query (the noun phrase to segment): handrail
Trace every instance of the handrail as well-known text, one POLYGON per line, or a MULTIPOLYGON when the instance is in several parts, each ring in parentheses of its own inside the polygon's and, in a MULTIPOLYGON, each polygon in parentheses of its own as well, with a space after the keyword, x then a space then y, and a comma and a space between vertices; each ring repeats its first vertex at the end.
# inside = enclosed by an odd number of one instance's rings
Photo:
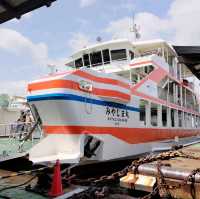
POLYGON ((35 122, 14 122, 12 123, 0 124, 0 136, 13 137, 17 137, 18 135, 23 136, 25 134, 27 134, 27 130, 29 132, 32 127, 37 123, 35 122))
POLYGON ((0 126, 8 126, 16 124, 33 124, 35 122, 22 122, 18 121, 20 122, 7 123, 3 124, 4 123, 0 123, 0 126))

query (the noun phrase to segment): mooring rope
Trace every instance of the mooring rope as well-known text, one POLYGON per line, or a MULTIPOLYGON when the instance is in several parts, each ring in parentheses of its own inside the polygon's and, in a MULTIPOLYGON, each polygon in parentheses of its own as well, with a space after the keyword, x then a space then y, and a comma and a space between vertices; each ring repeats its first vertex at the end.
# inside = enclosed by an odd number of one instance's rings
POLYGON ((15 188, 26 185, 27 184, 37 177, 38 176, 34 176, 32 177, 26 181, 20 184, 15 185, 7 187, 5 187, 1 189, 0 188, 0 192, 10 189, 15 188))
POLYGON ((2 180, 8 178, 14 177, 22 175, 27 175, 40 171, 42 171, 48 168, 53 168, 51 167, 43 167, 41 168, 36 169, 25 171, 23 171, 15 173, 10 174, 6 176, 0 176, 0 180, 2 180))

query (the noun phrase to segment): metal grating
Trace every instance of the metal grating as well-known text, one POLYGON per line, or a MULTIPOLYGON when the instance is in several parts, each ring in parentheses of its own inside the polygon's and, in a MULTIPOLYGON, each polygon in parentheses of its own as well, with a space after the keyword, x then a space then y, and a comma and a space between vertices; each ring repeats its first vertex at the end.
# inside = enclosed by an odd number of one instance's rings
POLYGON ((39 8, 43 6, 45 6, 49 7, 52 3, 53 2, 57 0, 0 0, 0 24, 4 23, 5 22, 14 18, 20 19, 21 16, 31 11, 39 8))

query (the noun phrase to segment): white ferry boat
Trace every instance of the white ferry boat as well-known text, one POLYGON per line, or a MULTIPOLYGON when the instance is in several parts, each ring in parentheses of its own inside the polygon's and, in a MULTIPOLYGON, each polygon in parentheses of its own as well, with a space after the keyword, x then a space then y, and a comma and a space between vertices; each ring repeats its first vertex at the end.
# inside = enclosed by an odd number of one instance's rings
POLYGON ((41 119, 45 138, 32 148, 29 153, 30 160, 36 163, 48 161, 54 161, 57 159, 64 163, 75 163, 92 160, 103 161, 130 157, 136 155, 150 152, 156 148, 160 148, 173 145, 174 141, 187 140, 199 135, 200 131, 200 126, 199 97, 196 92, 194 83, 192 81, 194 75, 199 76, 195 71, 198 67, 180 60, 180 48, 171 46, 166 42, 162 40, 156 40, 140 42, 131 42, 127 40, 114 40, 107 42, 100 42, 95 45, 84 48, 71 56, 71 61, 67 63, 68 70, 64 72, 53 74, 32 82, 28 86, 28 95, 27 99, 32 109, 41 119))

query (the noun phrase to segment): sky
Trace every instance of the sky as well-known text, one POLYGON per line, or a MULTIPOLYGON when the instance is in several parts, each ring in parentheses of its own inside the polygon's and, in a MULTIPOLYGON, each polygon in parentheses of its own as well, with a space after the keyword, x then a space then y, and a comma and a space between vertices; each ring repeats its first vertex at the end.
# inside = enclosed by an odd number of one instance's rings
POLYGON ((44 7, 36 10, 23 16, 20 20, 15 19, 0 25, 0 93, 7 93, 13 95, 26 95, 26 84, 31 81, 47 74, 49 70, 47 64, 54 64, 58 66, 63 66, 69 56, 78 49, 96 42, 96 38, 99 36, 105 41, 118 38, 127 38, 132 39, 133 35, 130 32, 130 27, 131 17, 134 15, 135 22, 138 26, 141 36, 140 40, 157 39, 164 39, 173 44, 182 45, 200 45, 200 0, 56 0, 50 8, 44 7))

